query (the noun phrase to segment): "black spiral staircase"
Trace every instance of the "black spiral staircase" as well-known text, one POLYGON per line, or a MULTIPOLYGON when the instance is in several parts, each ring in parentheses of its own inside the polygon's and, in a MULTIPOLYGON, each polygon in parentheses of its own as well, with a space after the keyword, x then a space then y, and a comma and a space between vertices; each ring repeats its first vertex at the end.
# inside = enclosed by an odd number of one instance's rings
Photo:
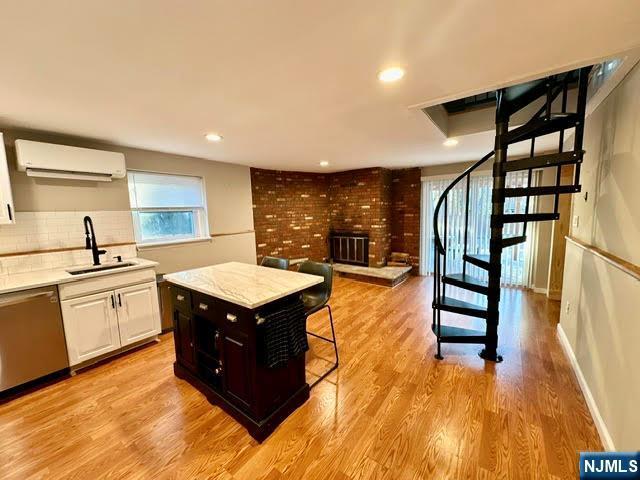
POLYGON ((528 222, 549 221, 558 220, 559 195, 580 192, 580 165, 585 153, 582 149, 589 72, 591 66, 496 91, 496 126, 495 149, 462 173, 444 190, 436 205, 433 218, 434 234, 433 331, 437 338, 437 359, 442 359, 441 343, 467 343, 485 345, 479 356, 498 363, 503 359, 497 352, 501 277, 501 256, 504 249, 526 241, 528 222), (494 157, 491 207, 489 252, 468 252, 470 182, 472 172, 494 157), (450 192, 461 182, 466 182, 465 194, 462 272, 447 273, 448 240, 452 233, 448 231, 448 200, 450 192), (441 311, 485 319, 486 331, 476 330, 441 324, 441 311), (447 295, 447 286, 463 289, 487 296, 486 306, 476 305, 447 295), (558 152, 536 155, 536 138, 553 133, 559 133, 558 152), (555 195, 554 212, 530 213, 531 196, 555 195), (544 103, 525 124, 509 130, 509 123, 512 116, 535 102, 544 103), (533 170, 556 168, 555 184, 548 186, 532 186, 533 170), (526 159, 506 160, 509 145, 530 140, 530 155, 526 159), (528 171, 527 187, 507 188, 505 180, 507 172, 528 171), (524 213, 504 213, 505 198, 526 196, 524 213), (573 183, 569 185, 561 185, 561 168, 565 165, 574 165, 573 183), (509 223, 522 223, 522 228, 517 236, 503 237, 503 226, 509 223), (563 151, 565 130, 575 128, 573 151, 563 151), (487 271, 487 281, 467 274, 468 263, 487 271), (577 86, 574 112, 567 109, 569 89, 577 86))

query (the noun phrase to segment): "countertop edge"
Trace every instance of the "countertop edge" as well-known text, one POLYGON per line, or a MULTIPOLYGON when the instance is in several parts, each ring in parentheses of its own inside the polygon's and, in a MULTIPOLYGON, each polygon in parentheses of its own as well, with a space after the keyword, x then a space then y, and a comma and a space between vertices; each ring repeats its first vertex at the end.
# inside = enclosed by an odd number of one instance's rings
POLYGON ((316 282, 293 291, 277 295, 269 299, 251 304, 241 301, 236 298, 226 296, 216 293, 207 290, 182 281, 171 278, 171 273, 164 276, 165 281, 186 289, 192 290, 205 295, 229 302, 239 306, 253 310, 260 307, 290 295, 300 292, 305 289, 323 282, 322 278, 318 277, 316 282))
MULTIPOLYGON (((4 287, 0 286, 0 295, 12 293, 54 285, 58 285, 86 280, 111 275, 158 267, 158 262, 136 257, 132 259, 125 259, 125 261, 138 261, 142 262, 136 265, 116 270, 109 270, 76 276, 69 275, 65 268, 29 272, 23 272, 35 275, 39 273, 43 275, 51 275, 49 279, 13 286, 4 287), (60 277, 54 277, 57 273, 60 277)), ((66 268, 75 268, 72 266, 66 268)), ((11 274, 6 276, 10 278, 11 274)))

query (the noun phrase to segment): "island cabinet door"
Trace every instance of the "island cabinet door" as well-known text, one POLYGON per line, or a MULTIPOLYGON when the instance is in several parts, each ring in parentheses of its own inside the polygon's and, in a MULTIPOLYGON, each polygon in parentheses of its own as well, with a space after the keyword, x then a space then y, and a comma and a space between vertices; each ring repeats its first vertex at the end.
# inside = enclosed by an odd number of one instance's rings
POLYGON ((188 368, 195 371, 195 352, 193 334, 193 327, 191 315, 186 315, 182 312, 178 310, 174 310, 174 337, 176 353, 176 357, 179 363, 188 368))
POLYGON ((223 385, 225 396, 238 405, 246 409, 250 408, 252 404, 252 379, 253 371, 251 359, 251 351, 249 343, 249 337, 244 333, 237 331, 227 330, 223 332, 223 364, 224 380, 223 385))

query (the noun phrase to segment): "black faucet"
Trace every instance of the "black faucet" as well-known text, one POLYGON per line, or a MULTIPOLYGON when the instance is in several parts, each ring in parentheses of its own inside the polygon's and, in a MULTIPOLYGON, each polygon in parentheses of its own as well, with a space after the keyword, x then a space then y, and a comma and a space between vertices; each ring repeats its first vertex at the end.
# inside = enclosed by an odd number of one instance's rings
POLYGON ((102 250, 98 249, 94 228, 92 220, 89 216, 85 216, 83 221, 84 223, 86 238, 86 249, 92 250, 93 260, 93 265, 97 266, 100 265, 100 260, 99 255, 106 254, 106 250, 102 250))

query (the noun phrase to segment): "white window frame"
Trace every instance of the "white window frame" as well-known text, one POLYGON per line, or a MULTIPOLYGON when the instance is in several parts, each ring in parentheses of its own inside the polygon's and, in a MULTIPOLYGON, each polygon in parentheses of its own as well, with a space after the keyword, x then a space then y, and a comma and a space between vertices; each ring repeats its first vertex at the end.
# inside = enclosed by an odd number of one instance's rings
POLYGON ((185 177, 196 178, 200 180, 202 191, 203 206, 188 206, 172 207, 150 208, 139 208, 131 206, 131 198, 130 203, 135 240, 138 249, 145 249, 189 243, 200 242, 211 242, 208 215, 208 205, 206 193, 206 185, 204 177, 171 172, 134 169, 127 169, 127 181, 130 182, 129 173, 145 173, 159 175, 165 175, 168 177, 185 177), (191 212, 194 219, 194 224, 195 236, 176 236, 168 237, 154 241, 142 241, 139 212, 191 212))

